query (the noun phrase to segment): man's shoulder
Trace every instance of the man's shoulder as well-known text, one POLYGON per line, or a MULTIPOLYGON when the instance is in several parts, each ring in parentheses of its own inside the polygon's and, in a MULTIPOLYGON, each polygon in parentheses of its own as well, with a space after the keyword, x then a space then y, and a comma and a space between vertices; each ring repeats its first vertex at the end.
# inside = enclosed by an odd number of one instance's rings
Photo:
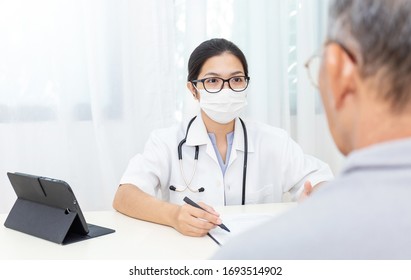
MULTIPOLYGON (((380 186, 372 188, 371 184, 364 186, 360 182, 350 185, 346 185, 349 181, 344 177, 328 184, 296 207, 258 227, 252 232, 244 234, 238 238, 227 243, 221 251, 215 257, 216 259, 235 258, 258 259, 331 259, 383 257, 391 258, 397 253, 391 245, 380 247, 384 239, 390 240, 394 239, 393 243, 400 244, 411 232, 411 220, 402 218, 404 213, 411 211, 411 205, 404 200, 396 200, 396 203, 390 203, 400 192, 407 197, 411 197, 411 189, 403 189, 397 193, 388 194, 387 190, 380 186), (378 248, 380 256, 375 255, 369 248, 378 248), (406 233, 393 231, 393 227, 406 233)), ((411 253, 400 253, 404 255, 411 256, 411 253)))

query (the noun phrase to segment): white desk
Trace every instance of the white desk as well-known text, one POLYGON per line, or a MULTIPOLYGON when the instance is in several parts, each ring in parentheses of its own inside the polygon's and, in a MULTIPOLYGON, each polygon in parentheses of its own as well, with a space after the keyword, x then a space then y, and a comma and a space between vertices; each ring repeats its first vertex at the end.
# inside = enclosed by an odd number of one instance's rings
MULTIPOLYGON (((210 258, 219 247, 216 243, 207 236, 201 238, 184 236, 172 228, 134 219, 114 211, 104 211, 100 212, 85 212, 84 215, 88 223, 94 224, 115 229, 115 233, 67 245, 60 245, 7 228, 3 224, 8 214, 0 214, 0 260, 29 260, 33 259, 46 260, 50 259, 71 260, 91 259, 95 260, 108 259, 124 260, 129 259, 142 259, 146 260, 165 259, 177 259, 198 260, 210 258)), ((276 204, 269 204, 221 207, 216 209, 221 215, 224 222, 224 215, 242 213, 260 213, 277 215, 295 206, 295 203, 280 203, 276 204)))

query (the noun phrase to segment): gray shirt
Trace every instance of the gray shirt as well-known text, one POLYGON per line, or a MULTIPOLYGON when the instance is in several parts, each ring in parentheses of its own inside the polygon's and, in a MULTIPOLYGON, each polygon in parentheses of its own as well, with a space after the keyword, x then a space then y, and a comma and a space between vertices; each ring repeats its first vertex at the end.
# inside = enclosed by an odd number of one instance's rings
POLYGON ((368 147, 351 153, 347 159, 346 166, 337 178, 316 192, 308 199, 280 217, 274 219, 235 238, 222 247, 213 258, 218 259, 360 259, 411 259, 411 138, 403 140, 392 141, 368 147))

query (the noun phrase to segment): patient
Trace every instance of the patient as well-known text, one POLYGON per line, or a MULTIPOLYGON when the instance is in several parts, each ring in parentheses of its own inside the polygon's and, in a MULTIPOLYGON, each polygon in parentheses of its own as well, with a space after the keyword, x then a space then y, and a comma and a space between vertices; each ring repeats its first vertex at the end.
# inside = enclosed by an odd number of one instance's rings
POLYGON ((330 3, 328 35, 319 58, 314 56, 306 65, 311 68, 317 58, 321 64, 319 76, 315 75, 312 80, 319 88, 333 138, 340 151, 348 156, 345 167, 335 181, 314 193, 312 197, 284 215, 231 240, 215 255, 214 259, 411 259, 411 58, 409 54, 411 47, 411 0, 386 1, 382 0, 335 0, 330 3))

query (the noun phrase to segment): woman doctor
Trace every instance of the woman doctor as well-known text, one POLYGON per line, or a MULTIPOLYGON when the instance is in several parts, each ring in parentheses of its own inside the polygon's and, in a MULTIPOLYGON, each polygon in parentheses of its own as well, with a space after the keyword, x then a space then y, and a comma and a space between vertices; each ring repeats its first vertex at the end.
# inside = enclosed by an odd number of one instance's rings
POLYGON ((211 206, 233 205, 281 202, 285 193, 291 194, 294 200, 307 195, 320 183, 332 179, 332 173, 327 165, 315 158, 304 154, 302 150, 283 130, 259 123, 241 120, 238 115, 247 104, 247 88, 249 83, 248 68, 245 56, 235 44, 224 39, 211 39, 200 44, 191 54, 188 65, 188 79, 187 86, 193 96, 199 103, 201 110, 196 117, 179 126, 153 131, 142 154, 137 154, 130 162, 122 178, 112 206, 118 211, 132 217, 173 227, 181 233, 190 236, 202 236, 222 222, 218 214, 211 206), (183 200, 185 196, 201 205, 206 211, 187 205, 183 200))

